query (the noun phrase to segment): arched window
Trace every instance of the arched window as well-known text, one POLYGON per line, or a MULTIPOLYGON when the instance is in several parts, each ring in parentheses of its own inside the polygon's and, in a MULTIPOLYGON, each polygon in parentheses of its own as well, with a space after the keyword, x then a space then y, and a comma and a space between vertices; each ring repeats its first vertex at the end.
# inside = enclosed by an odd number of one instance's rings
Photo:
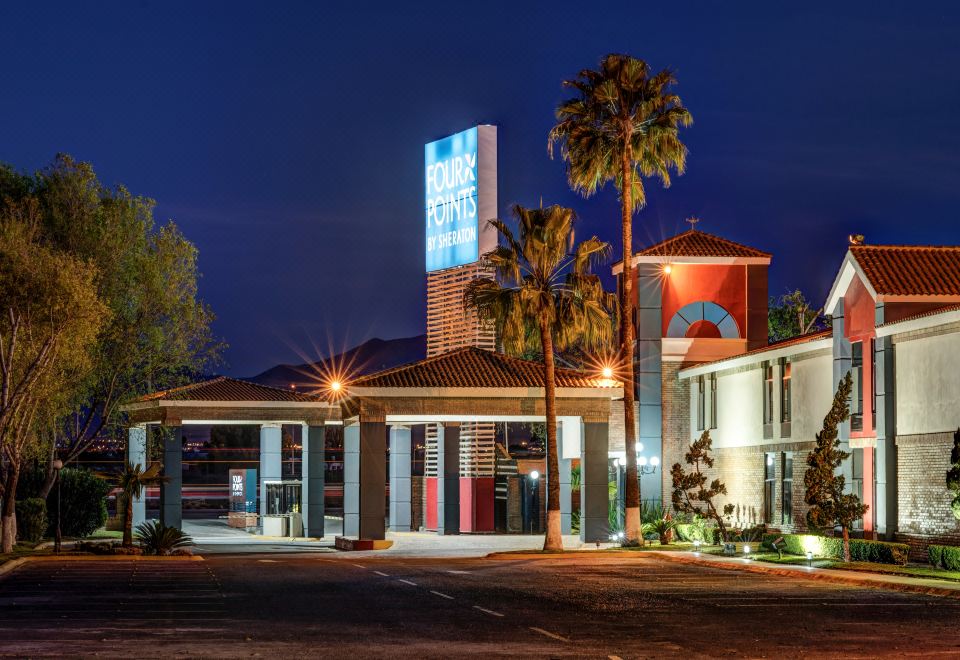
POLYGON ((699 301, 683 306, 671 319, 667 329, 667 337, 674 338, 713 338, 736 339, 740 338, 739 330, 736 322, 729 312, 716 303, 699 301))

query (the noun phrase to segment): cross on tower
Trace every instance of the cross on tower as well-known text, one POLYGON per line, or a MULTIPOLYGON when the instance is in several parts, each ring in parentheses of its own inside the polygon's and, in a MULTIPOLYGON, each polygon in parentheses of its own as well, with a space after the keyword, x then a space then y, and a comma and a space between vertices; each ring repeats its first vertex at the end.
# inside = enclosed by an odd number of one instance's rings
POLYGON ((689 223, 691 226, 691 230, 695 230, 696 229, 695 225, 700 222, 700 219, 695 217, 691 217, 685 220, 685 222, 689 223))

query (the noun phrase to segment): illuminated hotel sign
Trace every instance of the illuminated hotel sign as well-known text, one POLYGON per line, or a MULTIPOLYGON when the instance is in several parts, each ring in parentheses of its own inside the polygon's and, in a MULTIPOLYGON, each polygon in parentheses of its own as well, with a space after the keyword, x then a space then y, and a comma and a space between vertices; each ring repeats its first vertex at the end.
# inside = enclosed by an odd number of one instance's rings
POLYGON ((497 215, 496 152, 497 127, 484 125, 476 127, 425 145, 425 174, 426 268, 428 272, 476 262, 482 254, 496 246, 496 232, 485 222, 497 215))

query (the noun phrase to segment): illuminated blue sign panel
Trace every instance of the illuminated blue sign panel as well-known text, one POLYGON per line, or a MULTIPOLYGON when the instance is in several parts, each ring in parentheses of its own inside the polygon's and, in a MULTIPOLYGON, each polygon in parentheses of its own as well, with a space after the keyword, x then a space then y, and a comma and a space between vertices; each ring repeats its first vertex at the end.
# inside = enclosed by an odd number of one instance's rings
POLYGON ((425 172, 426 268, 428 272, 472 263, 479 259, 480 241, 478 183, 480 176, 478 165, 478 128, 473 128, 425 145, 425 172))

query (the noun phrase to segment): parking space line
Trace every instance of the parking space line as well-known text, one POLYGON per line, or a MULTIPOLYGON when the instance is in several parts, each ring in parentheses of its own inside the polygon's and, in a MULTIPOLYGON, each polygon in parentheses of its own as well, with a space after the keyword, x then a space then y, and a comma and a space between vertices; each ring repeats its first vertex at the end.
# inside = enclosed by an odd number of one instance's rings
POLYGON ((454 597, 445 594, 440 592, 431 590, 430 593, 446 599, 454 600, 454 597))
POLYGON ((554 639, 565 642, 571 642, 571 640, 567 638, 562 636, 540 628, 532 626, 528 628, 533 631, 554 639))
POLYGON ((356 563, 352 564, 352 565, 358 568, 365 569, 365 566, 358 564, 354 564, 356 563))
POLYGON ((380 571, 375 571, 377 570, 373 571, 376 574, 385 577, 389 577, 389 575, 380 571))
POLYGON ((416 586, 418 585, 414 582, 408 580, 402 579, 398 579, 398 581, 407 584, 411 586, 416 586))
POLYGON ((478 606, 479 605, 474 605, 473 607, 478 610, 491 615, 499 617, 504 617, 504 614, 478 606))

